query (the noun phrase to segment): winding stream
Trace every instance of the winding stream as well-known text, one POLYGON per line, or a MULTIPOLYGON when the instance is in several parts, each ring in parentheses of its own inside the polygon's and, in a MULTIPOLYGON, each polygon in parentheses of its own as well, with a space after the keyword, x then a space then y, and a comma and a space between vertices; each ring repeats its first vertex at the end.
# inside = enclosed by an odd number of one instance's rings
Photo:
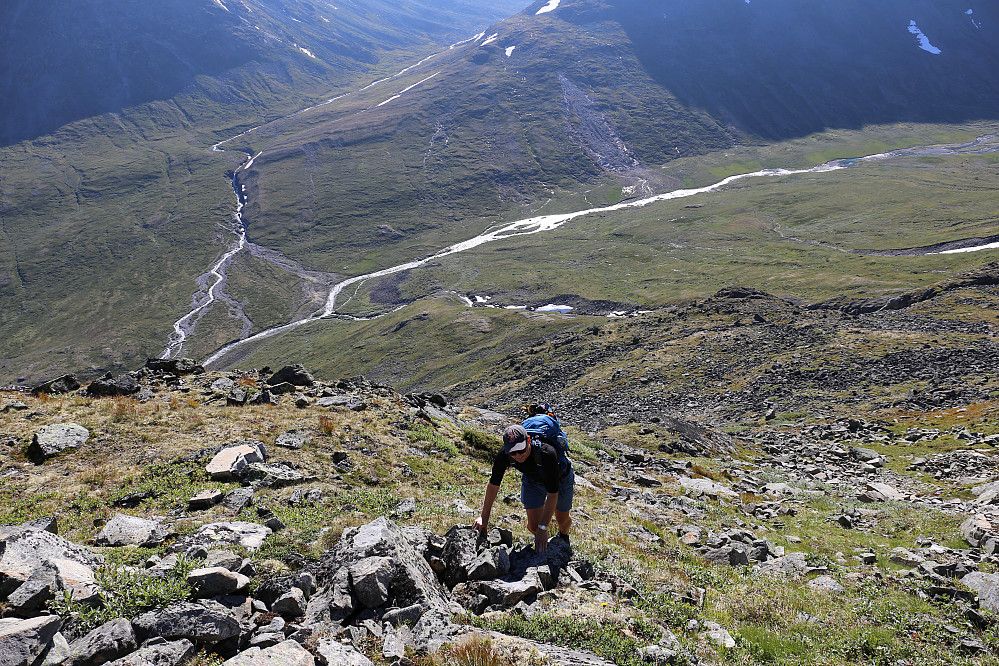
MULTIPOLYGON (((836 160, 808 169, 765 169, 755 172, 730 176, 714 184, 700 188, 680 189, 648 197, 604 207, 598 207, 567 213, 537 216, 507 223, 469 239, 447 247, 429 256, 378 271, 343 280, 332 287, 323 309, 308 317, 262 331, 250 337, 225 345, 205 360, 204 365, 209 366, 243 345, 263 340, 312 322, 337 317, 337 302, 346 289, 354 285, 421 266, 431 261, 472 249, 487 243, 554 230, 575 219, 585 216, 647 206, 654 203, 714 192, 739 181, 757 178, 776 178, 800 174, 823 173, 852 168, 862 164, 905 156, 975 154, 999 151, 999 144, 994 143, 996 135, 987 135, 961 146, 932 146, 899 150, 862 157, 836 160)), ((994 242, 977 247, 962 248, 961 252, 996 247, 994 242)))
MULTIPOLYGON (((356 285, 355 290, 366 281, 413 269, 440 258, 475 248, 486 243, 554 230, 579 217, 647 206, 654 203, 714 192, 739 181, 755 178, 777 178, 799 174, 822 173, 855 167, 870 162, 908 156, 975 154, 999 151, 996 135, 985 135, 970 143, 957 146, 932 146, 904 149, 857 158, 840 159, 807 169, 768 169, 731 176, 706 187, 676 190, 603 207, 597 207, 569 213, 536 216, 500 225, 474 237, 442 249, 431 255, 378 271, 343 280, 332 286, 322 309, 305 318, 267 329, 223 346, 204 361, 206 367, 242 346, 265 339, 315 321, 337 317, 355 319, 336 313, 350 298, 337 305, 345 290, 356 285)), ((247 171, 262 152, 247 155, 247 159, 233 172, 232 185, 237 204, 231 231, 237 238, 231 247, 198 280, 199 290, 192 298, 192 309, 175 322, 166 347, 160 357, 165 359, 177 357, 182 353, 185 342, 193 335, 197 323, 212 305, 221 300, 235 306, 241 315, 241 306, 224 292, 228 267, 236 256, 249 246, 246 227, 242 214, 246 201, 244 188, 239 183, 239 173, 247 171)), ((386 77, 273 121, 254 127, 211 146, 212 152, 225 152, 223 145, 273 123, 290 119, 393 80, 446 52, 441 51, 386 77)), ((975 251, 999 247, 996 237, 991 237, 978 244, 957 242, 923 250, 919 254, 975 251)), ((436 76, 438 71, 359 113, 389 103, 436 76)), ((450 46, 448 50, 483 38, 483 33, 450 46)), ((252 324, 243 314, 245 335, 252 324)))

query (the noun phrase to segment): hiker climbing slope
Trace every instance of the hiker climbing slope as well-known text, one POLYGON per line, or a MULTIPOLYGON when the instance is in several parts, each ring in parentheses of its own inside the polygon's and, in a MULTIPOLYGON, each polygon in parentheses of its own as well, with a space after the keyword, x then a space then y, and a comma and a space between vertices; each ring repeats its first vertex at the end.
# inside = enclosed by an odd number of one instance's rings
POLYGON ((559 528, 559 538, 569 541, 568 535, 572 522, 570 514, 573 498, 575 477, 567 454, 567 440, 554 416, 534 406, 528 406, 530 417, 521 425, 511 425, 504 431, 503 443, 494 460, 491 476, 486 488, 480 517, 472 525, 483 533, 488 530, 489 518, 505 472, 511 464, 522 473, 521 498, 527 514, 527 528, 535 537, 535 547, 538 552, 545 552, 548 544, 548 526, 553 516, 559 528))

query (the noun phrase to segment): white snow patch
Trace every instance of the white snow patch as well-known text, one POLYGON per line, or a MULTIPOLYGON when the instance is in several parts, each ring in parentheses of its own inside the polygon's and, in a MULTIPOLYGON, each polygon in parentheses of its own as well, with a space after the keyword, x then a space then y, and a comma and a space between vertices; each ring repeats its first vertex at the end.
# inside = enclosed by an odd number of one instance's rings
POLYGON ((220 0, 214 0, 215 4, 216 4, 223 9, 228 12, 230 11, 226 5, 220 0))
POLYGON ((310 57, 315 59, 316 57, 312 52, 307 49, 303 47, 299 46, 299 50, 303 53, 310 57))
POLYGON ((537 15, 554 11, 560 5, 560 0, 549 0, 548 4, 537 11, 536 14, 537 15))
POLYGON ((491 298, 491 296, 481 297, 483 296, 475 296, 475 302, 478 303, 487 303, 491 298))
POLYGON ((516 46, 508 46, 510 47, 506 47, 505 52, 507 57, 510 57, 516 48, 516 46))
POLYGON ((929 254, 947 254, 966 253, 994 249, 999 249, 999 242, 982 245, 943 251, 929 254))
POLYGON ((330 23, 330 20, 323 16, 320 16, 321 20, 326 23, 330 23))
POLYGON ((494 42, 497 41, 498 37, 498 33, 495 33, 490 36, 484 41, 482 43, 480 46, 484 46, 494 42))
POLYGON ((547 304, 547 305, 537 308, 537 312, 554 312, 567 313, 573 309, 572 306, 551 304, 547 304))
POLYGON ((506 308, 504 309, 515 310, 526 310, 527 308, 526 306, 518 305, 509 305, 504 307, 506 308))
POLYGON ((919 48, 933 54, 942 54, 941 50, 930 43, 929 39, 918 27, 915 20, 911 20, 908 29, 910 33, 916 36, 919 42, 919 48))
POLYGON ((966 13, 968 15, 973 15, 973 9, 968 9, 966 13))

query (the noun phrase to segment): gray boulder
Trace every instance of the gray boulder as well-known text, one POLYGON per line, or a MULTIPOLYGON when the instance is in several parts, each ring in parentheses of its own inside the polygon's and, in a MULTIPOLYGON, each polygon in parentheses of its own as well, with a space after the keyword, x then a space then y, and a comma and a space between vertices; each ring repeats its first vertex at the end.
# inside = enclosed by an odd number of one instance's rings
POLYGON ((231 378, 222 377, 212 382, 210 389, 213 393, 227 394, 235 388, 236 384, 231 378))
MULTIPOLYGON (((336 546, 323 555, 316 569, 320 591, 310 603, 307 616, 321 617, 324 613, 328 615, 330 606, 323 608, 319 598, 330 604, 335 596, 344 597, 343 579, 337 580, 337 574, 343 569, 347 569, 367 558, 386 558, 391 561, 393 572, 387 586, 387 597, 384 605, 402 608, 417 604, 427 609, 439 609, 445 612, 460 612, 460 607, 453 603, 446 591, 442 590, 427 561, 406 536, 406 532, 385 517, 381 517, 370 523, 360 527, 347 529, 336 546)), ((370 603, 377 597, 373 594, 365 599, 370 603)), ((352 572, 350 579, 356 579, 352 572)))
POLYGON ((297 587, 292 587, 289 591, 277 599, 271 607, 271 611, 284 617, 295 618, 305 615, 307 604, 307 599, 304 591, 297 587))
POLYGON ((98 666, 107 662, 124 656, 134 651, 137 647, 136 636, 131 624, 126 618, 116 618, 96 628, 84 636, 72 642, 70 646, 70 656, 69 663, 73 666, 98 666))
POLYGON ((36 570, 31 577, 17 588, 7 599, 8 608, 5 615, 27 618, 38 615, 48 600, 54 597, 55 578, 46 571, 36 570))
POLYGON ((340 666, 374 666, 370 660, 351 646, 339 642, 330 638, 319 639, 317 645, 317 649, 320 655, 325 658, 328 664, 340 666))
POLYGON ((161 544, 168 537, 168 531, 155 521, 118 513, 105 526, 97 536, 95 543, 100 546, 110 546, 115 547, 131 545, 146 547, 150 547, 161 544))
POLYGON ((189 358, 169 359, 157 359, 151 358, 147 360, 145 367, 155 372, 180 375, 189 374, 199 374, 204 372, 204 368, 194 360, 189 358))
POLYGON ((303 365, 298 364, 294 365, 286 366, 275 373, 265 382, 270 385, 286 383, 296 386, 310 387, 314 385, 315 381, 312 375, 307 371, 303 365))
POLYGON ((230 595, 244 591, 249 587, 250 581, 248 577, 221 567, 207 567, 193 570, 187 575, 187 581, 196 591, 198 597, 207 598, 222 595, 230 595))
POLYGON ((861 462, 869 462, 880 459, 880 454, 872 449, 857 447, 850 447, 849 452, 852 458, 861 462))
POLYGON ((787 576, 794 578, 803 574, 808 571, 810 567, 807 561, 806 553, 802 552, 793 552, 780 557, 763 562, 753 566, 752 570, 754 573, 774 575, 787 576))
POLYGON ((27 453, 34 458, 48 458, 68 449, 75 449, 85 443, 90 436, 90 432, 82 426, 72 423, 56 424, 43 427, 33 435, 32 442, 27 453))
POLYGON ((57 616, 43 616, 24 620, 8 618, 0 619, 0 666, 31 666, 49 646, 60 628, 63 621, 57 616))
POLYGON ((140 390, 140 385, 132 375, 128 374, 124 374, 114 379, 110 379, 106 378, 93 381, 87 388, 87 393, 92 396, 101 397, 116 397, 133 395, 140 390))
POLYGON ((223 506, 237 514, 253 504, 254 489, 247 487, 242 487, 230 491, 224 495, 222 502, 223 506))
POLYGON ((143 639, 151 637, 160 637, 168 639, 185 639, 197 642, 218 642, 240 635, 240 624, 230 611, 219 603, 204 601, 198 603, 188 602, 177 603, 166 608, 150 611, 133 619, 132 623, 138 636, 143 639))
POLYGON ((306 431, 294 429, 296 430, 290 430, 278 436, 274 445, 284 448, 297 450, 302 448, 310 442, 310 437, 306 431))
POLYGON ((68 374, 46 382, 33 388, 31 391, 34 395, 44 394, 60 394, 72 392, 80 388, 81 384, 74 374, 68 374))
POLYGON ((469 580, 468 570, 478 557, 479 532, 472 527, 455 525, 445 535, 446 543, 441 556, 445 566, 443 578, 446 585, 450 588, 469 580))
POLYGON ((139 650, 117 660, 111 662, 106 666, 176 666, 188 660, 197 651, 194 645, 190 640, 182 639, 177 641, 162 642, 153 644, 152 642, 139 650))
POLYGON ((311 479, 282 463, 268 463, 258 462, 244 466, 235 473, 242 483, 254 485, 254 487, 279 488, 302 483, 311 479))
POLYGON ((980 547, 985 537, 997 530, 987 517, 981 514, 975 514, 966 519, 960 526, 960 532, 967 543, 973 547, 980 547))
POLYGON ((78 600, 93 595, 94 570, 101 566, 103 559, 85 547, 79 546, 49 532, 29 529, 12 535, 3 541, 0 550, 0 593, 9 594, 31 578, 37 572, 46 576, 57 584, 55 589, 71 591, 78 600))
POLYGON ((50 646, 44 656, 41 666, 63 666, 69 662, 71 651, 70 646, 68 642, 61 632, 55 634, 50 646))
POLYGON ((807 586, 811 589, 825 592, 833 594, 842 594, 847 590, 837 581, 833 577, 826 575, 816 577, 816 578, 808 582, 807 586))
POLYGON ((961 578, 961 583, 978 593, 979 599, 979 607, 985 609, 993 611, 999 611, 999 574, 988 574, 980 572, 972 572, 961 578))

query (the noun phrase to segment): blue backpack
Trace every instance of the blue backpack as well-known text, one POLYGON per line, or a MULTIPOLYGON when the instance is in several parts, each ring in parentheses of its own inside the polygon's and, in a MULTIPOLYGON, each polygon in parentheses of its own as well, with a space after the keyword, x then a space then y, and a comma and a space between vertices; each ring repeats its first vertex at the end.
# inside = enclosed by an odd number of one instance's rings
POLYGON ((536 438, 553 446, 558 453, 563 471, 569 464, 567 455, 569 448, 569 443, 565 434, 562 430, 559 421, 546 405, 525 405, 524 409, 528 412, 529 416, 523 421, 522 425, 532 438, 536 438))

